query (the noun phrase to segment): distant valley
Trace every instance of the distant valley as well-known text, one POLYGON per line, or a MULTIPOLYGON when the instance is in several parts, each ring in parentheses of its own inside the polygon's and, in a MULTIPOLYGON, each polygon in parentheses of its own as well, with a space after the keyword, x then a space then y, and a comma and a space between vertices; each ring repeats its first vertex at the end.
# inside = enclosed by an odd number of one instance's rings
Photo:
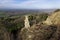
POLYGON ((56 9, 0 9, 0 12, 2 12, 9 15, 13 15, 24 14, 35 14, 38 13, 36 14, 45 13, 43 12, 48 13, 52 12, 56 9))

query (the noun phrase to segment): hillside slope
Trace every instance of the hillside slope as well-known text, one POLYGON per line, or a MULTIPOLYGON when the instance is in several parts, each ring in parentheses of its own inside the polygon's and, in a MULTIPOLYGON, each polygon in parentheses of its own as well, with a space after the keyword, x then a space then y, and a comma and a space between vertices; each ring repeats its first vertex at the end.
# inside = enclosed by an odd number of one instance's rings
POLYGON ((56 25, 60 25, 60 11, 56 11, 58 12, 53 12, 51 16, 48 16, 48 17, 44 23, 48 25, 53 25, 51 24, 56 25))

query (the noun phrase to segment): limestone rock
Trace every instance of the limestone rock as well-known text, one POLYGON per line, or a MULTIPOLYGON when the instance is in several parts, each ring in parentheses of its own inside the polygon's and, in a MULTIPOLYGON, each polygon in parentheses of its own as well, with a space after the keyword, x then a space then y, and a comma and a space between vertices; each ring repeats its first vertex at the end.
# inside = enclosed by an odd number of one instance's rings
POLYGON ((26 14, 25 18, 24 22, 25 20, 25 28, 29 28, 30 27, 28 17, 26 14))
POLYGON ((48 16, 47 20, 44 22, 45 24, 50 25, 54 24, 55 25, 60 25, 60 11, 58 11, 51 14, 53 15, 49 16, 48 16))

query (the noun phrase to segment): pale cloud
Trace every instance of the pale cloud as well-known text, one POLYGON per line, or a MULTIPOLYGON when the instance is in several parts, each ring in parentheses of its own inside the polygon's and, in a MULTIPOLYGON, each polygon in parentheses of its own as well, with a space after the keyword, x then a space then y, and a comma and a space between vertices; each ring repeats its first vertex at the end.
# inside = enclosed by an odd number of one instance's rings
POLYGON ((59 0, 54 0, 56 1, 52 0, 47 1, 49 0, 29 0, 22 2, 24 1, 17 3, 19 2, 17 2, 13 0, 0 0, 0 8, 18 8, 31 9, 39 9, 44 8, 42 9, 49 8, 60 8, 60 4, 59 6, 60 2, 59 0))

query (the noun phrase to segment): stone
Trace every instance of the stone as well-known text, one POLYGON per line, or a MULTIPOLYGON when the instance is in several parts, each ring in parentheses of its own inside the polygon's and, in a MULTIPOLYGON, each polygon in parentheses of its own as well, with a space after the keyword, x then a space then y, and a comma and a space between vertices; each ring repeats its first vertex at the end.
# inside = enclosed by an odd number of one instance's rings
POLYGON ((49 16, 48 17, 44 23, 48 25, 60 25, 60 11, 56 11, 58 12, 54 12, 49 16))

